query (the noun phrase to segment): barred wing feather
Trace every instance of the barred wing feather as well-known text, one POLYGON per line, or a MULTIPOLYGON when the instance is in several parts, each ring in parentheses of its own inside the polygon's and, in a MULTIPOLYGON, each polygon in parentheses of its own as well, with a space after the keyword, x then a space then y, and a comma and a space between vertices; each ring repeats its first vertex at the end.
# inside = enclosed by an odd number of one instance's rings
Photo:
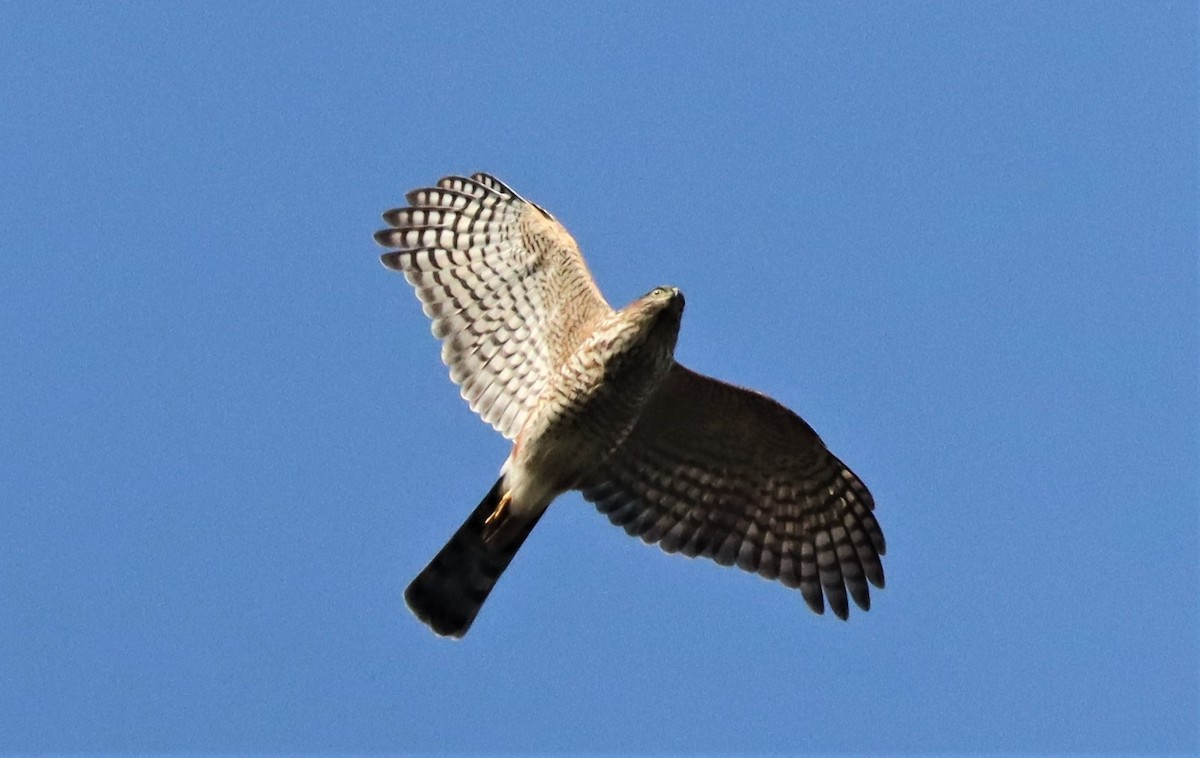
POLYGON ((581 491, 615 524, 648 543, 658 543, 665 551, 708 557, 723 565, 734 565, 798 589, 811 609, 822 614, 826 600, 839 618, 848 617, 847 592, 864 611, 870 607, 868 582, 882 588, 885 582, 880 557, 886 551, 883 534, 873 514, 874 502, 864 483, 827 449, 816 433, 796 414, 768 397, 703 376, 676 364, 624 442, 581 491))
POLYGON ((445 177, 434 186, 407 193, 408 206, 387 211, 383 217, 390 227, 375 234, 377 242, 394 250, 381 256, 384 265, 404 273, 431 319, 433 334, 443 342, 442 358, 471 408, 507 438, 514 439, 549 379, 598 321, 612 312, 592 279, 575 241, 555 218, 487 174, 476 174, 471 177, 445 177))

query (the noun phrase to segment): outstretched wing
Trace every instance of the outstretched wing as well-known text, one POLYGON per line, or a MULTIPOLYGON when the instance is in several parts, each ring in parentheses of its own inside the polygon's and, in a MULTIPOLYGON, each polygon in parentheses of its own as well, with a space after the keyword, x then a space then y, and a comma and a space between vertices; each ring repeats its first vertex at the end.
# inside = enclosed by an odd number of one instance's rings
POLYGON ((665 551, 708 557, 723 565, 734 565, 799 589, 812 611, 823 614, 825 597, 840 619, 848 616, 847 592, 864 611, 870 608, 868 582, 883 588, 884 578, 880 557, 885 551, 884 536, 873 514, 873 500, 864 484, 827 449, 816 433, 798 415, 766 396, 710 379, 677 364, 649 402, 632 432, 593 478, 580 489, 615 524, 648 543, 658 542, 665 551))
POLYGON ((395 250, 381 256, 385 266, 403 272, 432 320, 432 333, 443 341, 442 358, 471 408, 506 437, 515 438, 550 376, 588 333, 591 325, 612 312, 590 276, 576 242, 556 219, 488 174, 476 174, 469 178, 451 176, 441 179, 435 187, 414 190, 406 195, 409 205, 382 214, 390 227, 375 234, 376 241, 395 250))

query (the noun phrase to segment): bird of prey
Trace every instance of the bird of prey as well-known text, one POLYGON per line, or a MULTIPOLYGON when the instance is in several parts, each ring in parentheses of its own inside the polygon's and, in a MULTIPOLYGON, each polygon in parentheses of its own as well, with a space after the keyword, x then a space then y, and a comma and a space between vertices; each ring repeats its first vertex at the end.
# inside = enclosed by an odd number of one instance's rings
POLYGON ((493 487, 445 546, 409 585, 404 595, 412 612, 439 635, 463 637, 499 578, 550 504, 561 494, 577 489, 616 525, 667 552, 712 558, 798 589, 812 611, 823 614, 825 601, 839 618, 848 618, 848 594, 863 611, 870 607, 868 582, 882 589, 885 543, 868 489, 799 416, 767 396, 704 376, 677 363, 674 353, 685 301, 679 289, 659 286, 618 311, 611 308, 592 279, 576 242, 555 217, 486 173, 450 177, 405 195, 409 204, 382 214, 389 228, 375 233, 385 267, 402 272, 415 290, 442 346, 442 358, 471 408, 514 444, 493 487))

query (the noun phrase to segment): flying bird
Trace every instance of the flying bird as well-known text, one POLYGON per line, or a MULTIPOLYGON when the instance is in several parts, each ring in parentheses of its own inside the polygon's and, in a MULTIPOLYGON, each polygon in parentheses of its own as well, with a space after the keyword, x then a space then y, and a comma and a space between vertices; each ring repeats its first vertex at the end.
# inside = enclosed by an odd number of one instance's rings
POLYGON ((382 214, 389 228, 375 233, 385 266, 405 274, 442 344, 442 358, 471 408, 514 444, 494 485, 450 540, 408 587, 404 596, 411 611, 438 634, 460 638, 467 632, 495 584, 551 503, 561 494, 577 489, 616 525, 670 553, 707 557, 798 589, 812 611, 823 614, 825 602, 840 619, 849 617, 848 595, 863 610, 870 609, 869 583, 882 589, 885 543, 868 489, 799 416, 770 397, 692 372, 673 358, 686 300, 675 287, 657 287, 618 311, 609 306, 591 276, 575 240, 551 214, 485 173, 450 177, 405 195, 409 204, 382 214))

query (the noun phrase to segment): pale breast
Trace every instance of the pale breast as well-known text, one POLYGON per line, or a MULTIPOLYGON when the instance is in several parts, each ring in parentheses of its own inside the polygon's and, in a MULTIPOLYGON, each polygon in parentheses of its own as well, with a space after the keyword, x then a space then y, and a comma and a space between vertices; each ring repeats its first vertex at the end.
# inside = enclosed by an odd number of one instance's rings
POLYGON ((648 399, 667 374, 673 362, 674 334, 668 339, 653 333, 641 333, 646 325, 627 319, 623 321, 618 317, 605 321, 562 365, 542 394, 536 408, 518 437, 516 461, 530 472, 553 481, 555 490, 563 491, 575 488, 578 482, 603 462, 620 444, 632 429, 648 399))

